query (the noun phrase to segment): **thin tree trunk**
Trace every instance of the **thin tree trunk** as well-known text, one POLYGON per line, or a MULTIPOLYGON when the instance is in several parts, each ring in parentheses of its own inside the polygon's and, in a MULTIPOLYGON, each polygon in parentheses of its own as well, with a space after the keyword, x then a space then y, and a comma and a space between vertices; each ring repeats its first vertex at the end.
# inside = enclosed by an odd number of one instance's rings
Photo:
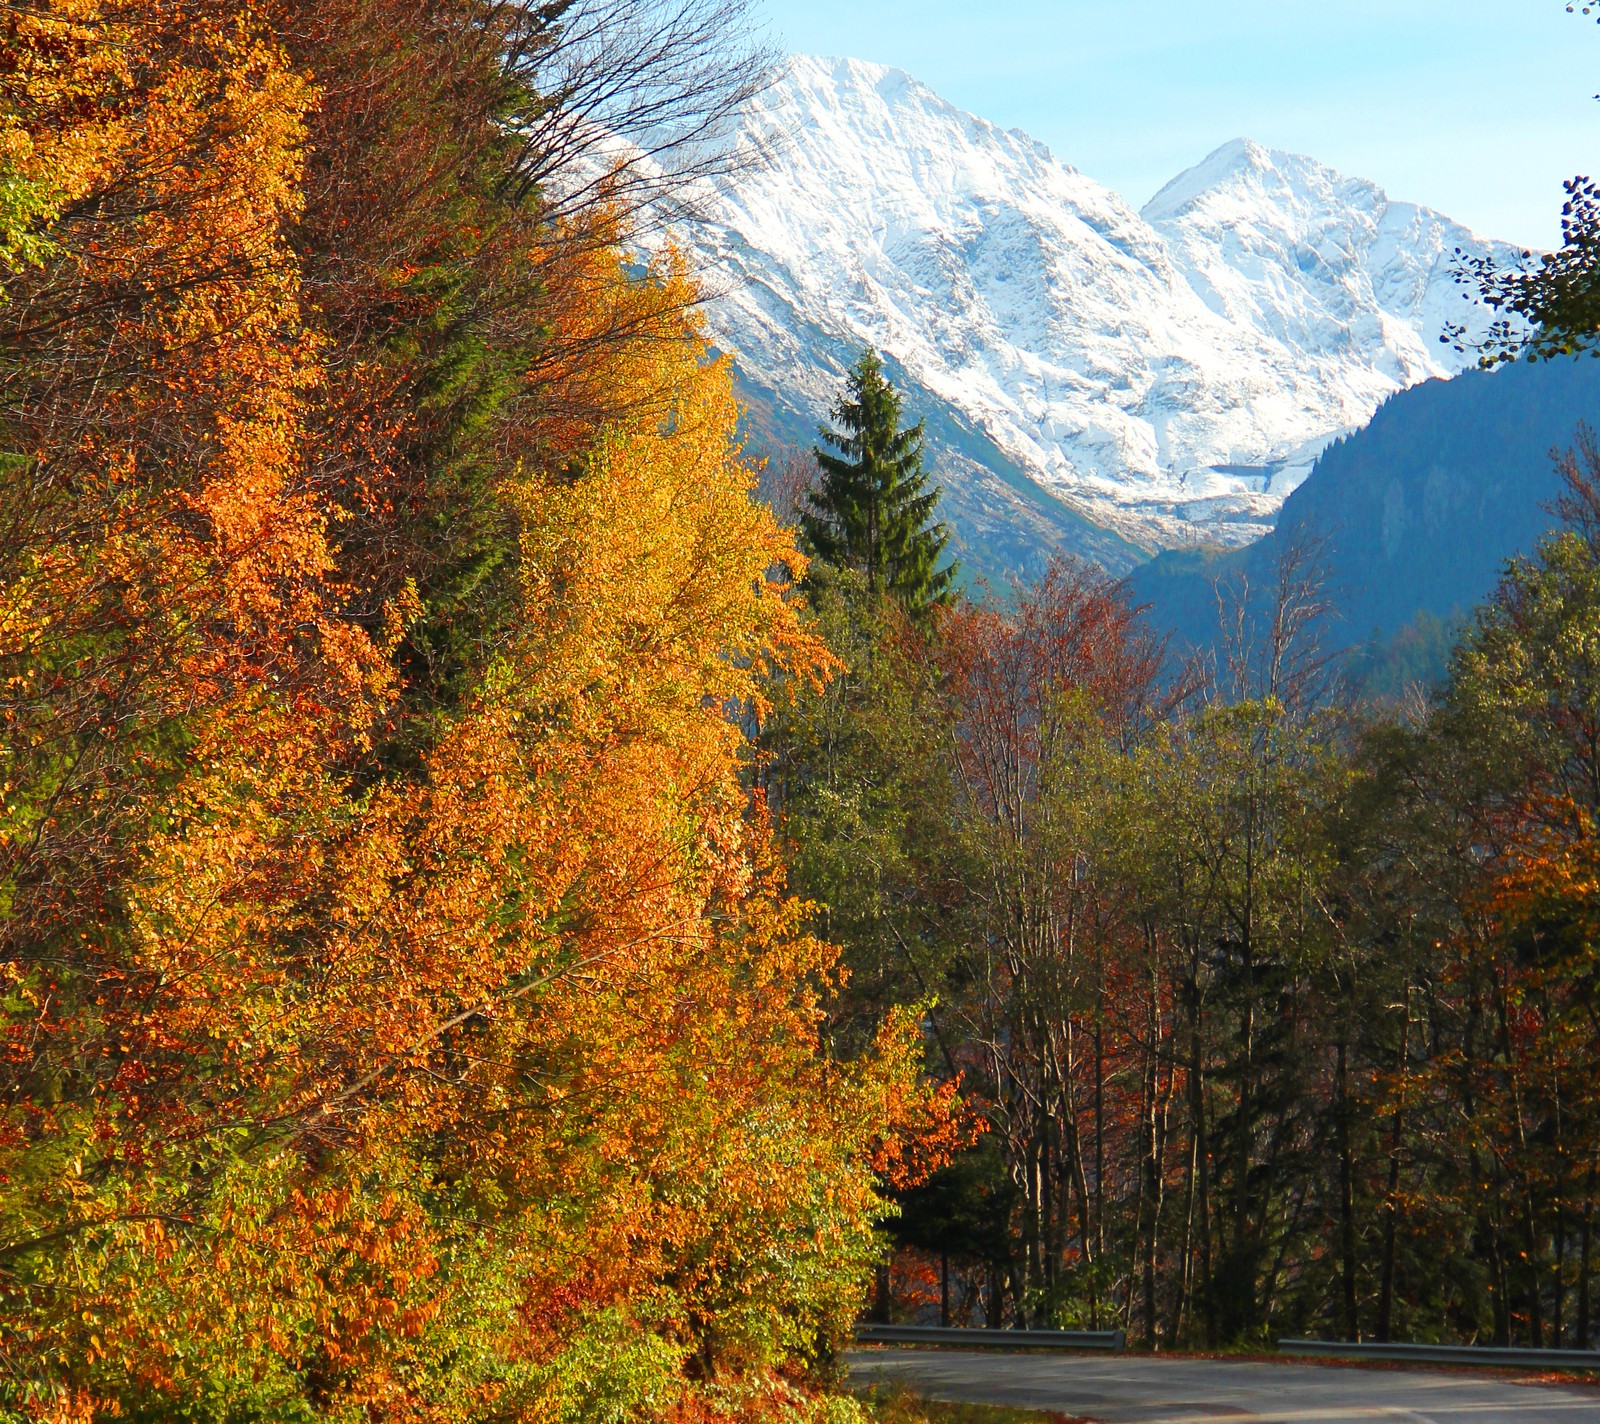
POLYGON ((1148 1229, 1147 1201, 1149 1184, 1148 1164, 1151 1154, 1150 1134, 1153 1128, 1153 1098, 1148 1056, 1140 1077, 1139 1157, 1135 1178, 1132 1248, 1126 1294, 1122 1308, 1123 1330, 1132 1334, 1134 1310, 1142 1290, 1142 1273, 1148 1229))
POLYGON ((1552 1348, 1559 1350, 1564 1347, 1564 1301, 1565 1295, 1566 1220, 1563 1201, 1558 1195, 1554 1211, 1554 1284, 1555 1290, 1552 1315, 1552 1348))
POLYGON ((1035 1302, 1032 1312, 1025 1311, 1028 1325, 1038 1327, 1043 1323, 1037 1317, 1037 1301, 1042 1297, 1044 1282, 1043 1268, 1042 1211, 1043 1170, 1041 1161, 1040 1145, 1036 1135, 1031 1146, 1027 1169, 1028 1187, 1027 1191, 1029 1232, 1025 1247, 1025 1266, 1023 1295, 1019 1300, 1019 1308, 1026 1299, 1035 1302))
MULTIPOLYGON (((1092 1201, 1086 1174, 1082 1140, 1077 1126, 1078 1108, 1071 1075, 1074 1065, 1073 1052, 1069 1041, 1066 1064, 1060 1071, 1063 1096, 1063 1120, 1070 1146, 1070 1177, 1078 1203, 1079 1240, 1085 1265, 1093 1268, 1098 1263, 1093 1226, 1092 1201)), ((1090 1311, 1093 1328, 1098 1328, 1097 1273, 1092 1269, 1088 1273, 1090 1311)))
POLYGON ((1200 1237, 1200 1287, 1207 1345, 1214 1350, 1218 1343, 1218 1335, 1213 1282, 1209 1148, 1203 1079, 1198 1067, 1201 1046, 1197 1032, 1194 1044, 1196 1067, 1193 1073, 1197 1172, 1197 1201, 1196 1206, 1200 1237))
POLYGON ((1516 1058, 1512 1047, 1509 1028, 1510 1012, 1506 987, 1497 970, 1492 980, 1499 1045, 1504 1061, 1518 1149, 1517 1175, 1521 1180, 1528 1319, 1531 1344, 1534 1349, 1544 1349, 1542 1294, 1540 1276, 1537 1213, 1528 1161, 1530 1152, 1520 1084, 1515 1073, 1516 1058))
POLYGON ((1356 1240, 1354 1204, 1354 1169, 1350 1127, 1351 1107, 1348 1082, 1348 1052, 1344 1034, 1341 1034, 1337 1049, 1338 1130, 1340 1161, 1340 1202, 1342 1278, 1345 1339, 1359 1343, 1356 1240))
MULTIPOLYGON (((1159 1269, 1161 1258, 1161 1233, 1165 1210, 1165 1166, 1171 1131, 1172 1098, 1176 1087, 1175 1076, 1169 1064, 1166 1086, 1161 1092, 1160 1102, 1155 1124, 1156 1147, 1152 1170, 1154 1197, 1151 1207, 1151 1229, 1147 1249, 1150 1268, 1150 1311, 1154 1330, 1159 1331, 1159 1269)), ((1158 1334, 1151 1346, 1159 1350, 1161 1341, 1158 1334)))
MULTIPOLYGON (((1566 1218, 1566 1172, 1555 1181, 1553 1213, 1554 1298, 1552 1316, 1552 1349, 1563 1349, 1565 1314, 1564 1310, 1566 1290, 1565 1272, 1567 1223, 1566 1218)), ((1562 1100, 1558 1089, 1555 1098, 1555 1154, 1557 1162, 1565 1164, 1565 1125, 1562 1100)))
POLYGON ((1245 1003, 1240 1023, 1240 1063, 1238 1097, 1238 1119, 1235 1150, 1232 1214, 1234 1263, 1230 1272, 1232 1292, 1237 1293, 1229 1308, 1234 1321, 1248 1329, 1256 1324, 1256 1286, 1254 1256, 1251 1247, 1251 1171, 1253 1152, 1255 1093, 1254 1033, 1256 1012, 1255 970, 1252 947, 1247 935, 1244 944, 1245 1003))
POLYGON ((1543 1349, 1545 1345, 1539 1259, 1537 1218, 1531 1183, 1524 1182, 1524 1227, 1526 1238, 1529 1325, 1532 1348, 1543 1349))
MULTIPOLYGON (((1138 1185, 1136 1211, 1136 1248, 1140 1255, 1143 1310, 1142 1331, 1146 1345, 1153 1350, 1156 1345, 1155 1240, 1160 1211, 1158 1198, 1159 1178, 1157 1167, 1158 1066, 1156 1047, 1157 1009, 1152 996, 1150 1020, 1151 1035, 1143 1083, 1143 1131, 1145 1151, 1138 1185)), ((1130 1280, 1129 1298, 1130 1318, 1134 1291, 1130 1280)))
POLYGON ((1041 1114, 1040 1131, 1039 1189, 1040 1201, 1039 1225, 1040 1241, 1040 1281, 1045 1295, 1053 1299, 1057 1276, 1057 1255, 1054 1248, 1056 1208, 1054 1190, 1057 1154, 1053 1147, 1050 1114, 1046 1108, 1041 1114))
POLYGON ((1511 1314, 1508 1276, 1504 1253, 1501 1247, 1498 1230, 1491 1221, 1488 1225, 1491 1271, 1495 1284, 1493 1307, 1494 1319, 1494 1343, 1499 1346, 1510 1346, 1513 1342, 1511 1336, 1511 1314))
MULTIPOLYGON (((1387 1189, 1384 1212, 1384 1247, 1378 1328, 1378 1341, 1387 1342, 1392 1338, 1394 1300, 1397 1264, 1397 1228, 1403 1131, 1403 1110, 1397 1103, 1392 1119, 1387 1189)), ((1398 1058, 1399 1075, 1402 1092, 1407 1069, 1410 1025, 1410 987, 1408 983, 1405 994, 1398 1058)))
POLYGON ((1183 1338, 1193 1279, 1194 1231, 1197 1187, 1198 1157, 1196 1136, 1191 1128, 1189 1160, 1185 1177, 1184 1222, 1178 1280, 1167 1338, 1176 1346, 1183 1338))
POLYGON ((1596 1179, 1596 1168, 1591 1164, 1586 1185, 1581 1226, 1580 1249, 1580 1264, 1577 1288, 1577 1348, 1583 1350, 1590 1349, 1591 1331, 1590 1299, 1591 1295, 1591 1261, 1593 1198, 1596 1179))
POLYGON ((1095 1253, 1097 1262, 1105 1258, 1105 1221, 1104 1217, 1105 1161, 1104 1044, 1100 993, 1097 989, 1096 1018, 1094 1032, 1095 1080, 1094 1125, 1096 1179, 1094 1189, 1095 1253))

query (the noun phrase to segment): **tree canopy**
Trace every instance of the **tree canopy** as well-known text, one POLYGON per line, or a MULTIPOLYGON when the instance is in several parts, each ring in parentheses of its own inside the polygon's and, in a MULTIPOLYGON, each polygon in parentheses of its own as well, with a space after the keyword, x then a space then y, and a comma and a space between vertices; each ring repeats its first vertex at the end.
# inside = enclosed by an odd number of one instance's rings
POLYGON ((933 518, 940 494, 923 469, 923 423, 902 427, 902 398, 885 374, 880 356, 869 348, 847 374, 846 392, 832 413, 837 428, 822 428, 823 446, 814 451, 821 478, 800 518, 806 539, 817 557, 836 567, 861 573, 870 596, 889 596, 917 619, 950 601, 958 568, 954 562, 938 567, 950 538, 949 530, 933 518))
POLYGON ((721 0, 489 7, 467 0, 68 0, 13 9, 0 36, 0 529, 0 1033, 0 1416, 8 1420, 397 1421, 812 1420, 829 1407, 804 1380, 851 1327, 893 1183, 913 1180, 962 1135, 951 1089, 927 1084, 916 1017, 890 1014, 846 1062, 821 1042, 838 953, 806 928, 745 775, 750 746, 728 707, 763 706, 777 679, 825 681, 834 665, 782 569, 805 569, 791 537, 751 495, 728 364, 706 349, 692 275, 670 256, 640 272, 629 250, 626 182, 551 204, 542 183, 584 133, 582 94, 648 93, 653 119, 721 111, 718 95, 721 0))
POLYGON ((1316 652, 1317 587, 1287 564, 1259 617, 1242 618, 1232 667, 1174 671, 1112 579, 1063 563, 1005 607, 958 604, 929 630, 890 616, 870 625, 823 603, 824 629, 853 671, 773 719, 764 766, 795 889, 814 905, 811 924, 840 943, 852 977, 830 1012, 830 1037, 859 1043, 899 1004, 925 1015, 934 1066, 961 1085, 989 1129, 980 1143, 902 1198, 898 1248, 877 1308, 924 1321, 1126 1328, 1152 1348, 1212 1347, 1302 1334, 1586 1347, 1594 1342, 1599 1057, 1595 968, 1600 920, 1600 777, 1594 648, 1600 640, 1600 453, 1587 438, 1562 463, 1564 528, 1514 565, 1459 639, 1446 687, 1379 706, 1351 702, 1316 652))

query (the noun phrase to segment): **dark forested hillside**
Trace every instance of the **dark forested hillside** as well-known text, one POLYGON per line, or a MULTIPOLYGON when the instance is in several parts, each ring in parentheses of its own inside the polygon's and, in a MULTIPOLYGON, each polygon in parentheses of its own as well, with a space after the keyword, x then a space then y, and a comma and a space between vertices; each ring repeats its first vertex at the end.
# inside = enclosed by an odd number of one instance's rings
POLYGON ((1579 359, 1514 365, 1424 384, 1391 398, 1363 431, 1329 448, 1306 483, 1286 501, 1276 532, 1250 549, 1225 553, 1164 553, 1132 577, 1138 601, 1150 604, 1149 617, 1181 645, 1210 648, 1220 636, 1217 585, 1266 591, 1282 550, 1297 543, 1316 551, 1324 567, 1327 597, 1335 612, 1327 637, 1343 647, 1394 635, 1422 614, 1443 618, 1472 607, 1492 589, 1508 557, 1528 551, 1555 521, 1545 507, 1560 487, 1552 453, 1572 445, 1582 422, 1600 423, 1600 362, 1579 359))

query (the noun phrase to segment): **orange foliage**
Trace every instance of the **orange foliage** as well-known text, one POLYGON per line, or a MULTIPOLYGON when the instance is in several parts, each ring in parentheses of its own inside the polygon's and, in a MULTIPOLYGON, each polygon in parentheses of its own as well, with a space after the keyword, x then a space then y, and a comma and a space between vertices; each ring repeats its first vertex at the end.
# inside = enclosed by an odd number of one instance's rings
POLYGON ((549 1419, 693 1415, 692 1378, 805 1411, 770 1375, 848 1323, 875 1249, 876 1167, 902 1176, 955 1140, 952 1101, 921 1089, 909 1023, 858 1065, 827 1063, 817 1045, 834 953, 805 934, 742 780, 742 709, 758 707, 769 671, 818 679, 832 666, 772 569, 802 564, 739 461, 730 371, 704 349, 682 265, 630 277, 617 214, 598 213, 580 242, 494 204, 472 163, 493 167, 493 124, 427 109, 433 95, 492 91, 495 54, 451 5, 422 26, 411 6, 283 7, 75 0, 12 15, 7 46, 5 160, 37 199, 10 260, 0 636, 6 754, 0 872, 6 943, 6 1111, 0 1130, 0 1330, 10 1407, 43 1418, 549 1419), (492 352, 474 396, 429 396, 465 349, 492 352), (357 222, 361 149, 390 159, 382 209, 357 222), (407 91, 405 58, 435 65, 407 91), (492 69, 445 82, 472 54, 492 69), (401 122, 420 104, 434 131, 401 122))

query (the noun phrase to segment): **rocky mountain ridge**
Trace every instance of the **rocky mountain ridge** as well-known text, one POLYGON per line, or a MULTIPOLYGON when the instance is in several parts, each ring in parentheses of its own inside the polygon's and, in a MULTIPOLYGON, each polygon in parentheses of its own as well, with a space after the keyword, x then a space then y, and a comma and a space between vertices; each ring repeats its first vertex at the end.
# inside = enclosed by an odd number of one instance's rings
POLYGON ((1052 541, 1125 568, 1153 549, 1198 543, 1245 544, 1262 535, 1329 439, 1363 424, 1394 391, 1466 369, 1474 360, 1438 340, 1451 322, 1480 333, 1490 319, 1456 281, 1457 249, 1512 264, 1522 254, 1308 159, 1233 141, 1176 179, 1140 211, 1030 139, 964 112, 902 72, 857 61, 793 57, 772 86, 744 110, 735 142, 761 157, 694 195, 694 218, 675 230, 708 283, 707 326, 715 343, 734 354, 758 425, 769 440, 806 443, 837 396, 842 371, 864 343, 879 347, 908 389, 908 409, 930 416, 931 452, 964 545, 1006 544, 992 565, 1021 567, 1052 541))

